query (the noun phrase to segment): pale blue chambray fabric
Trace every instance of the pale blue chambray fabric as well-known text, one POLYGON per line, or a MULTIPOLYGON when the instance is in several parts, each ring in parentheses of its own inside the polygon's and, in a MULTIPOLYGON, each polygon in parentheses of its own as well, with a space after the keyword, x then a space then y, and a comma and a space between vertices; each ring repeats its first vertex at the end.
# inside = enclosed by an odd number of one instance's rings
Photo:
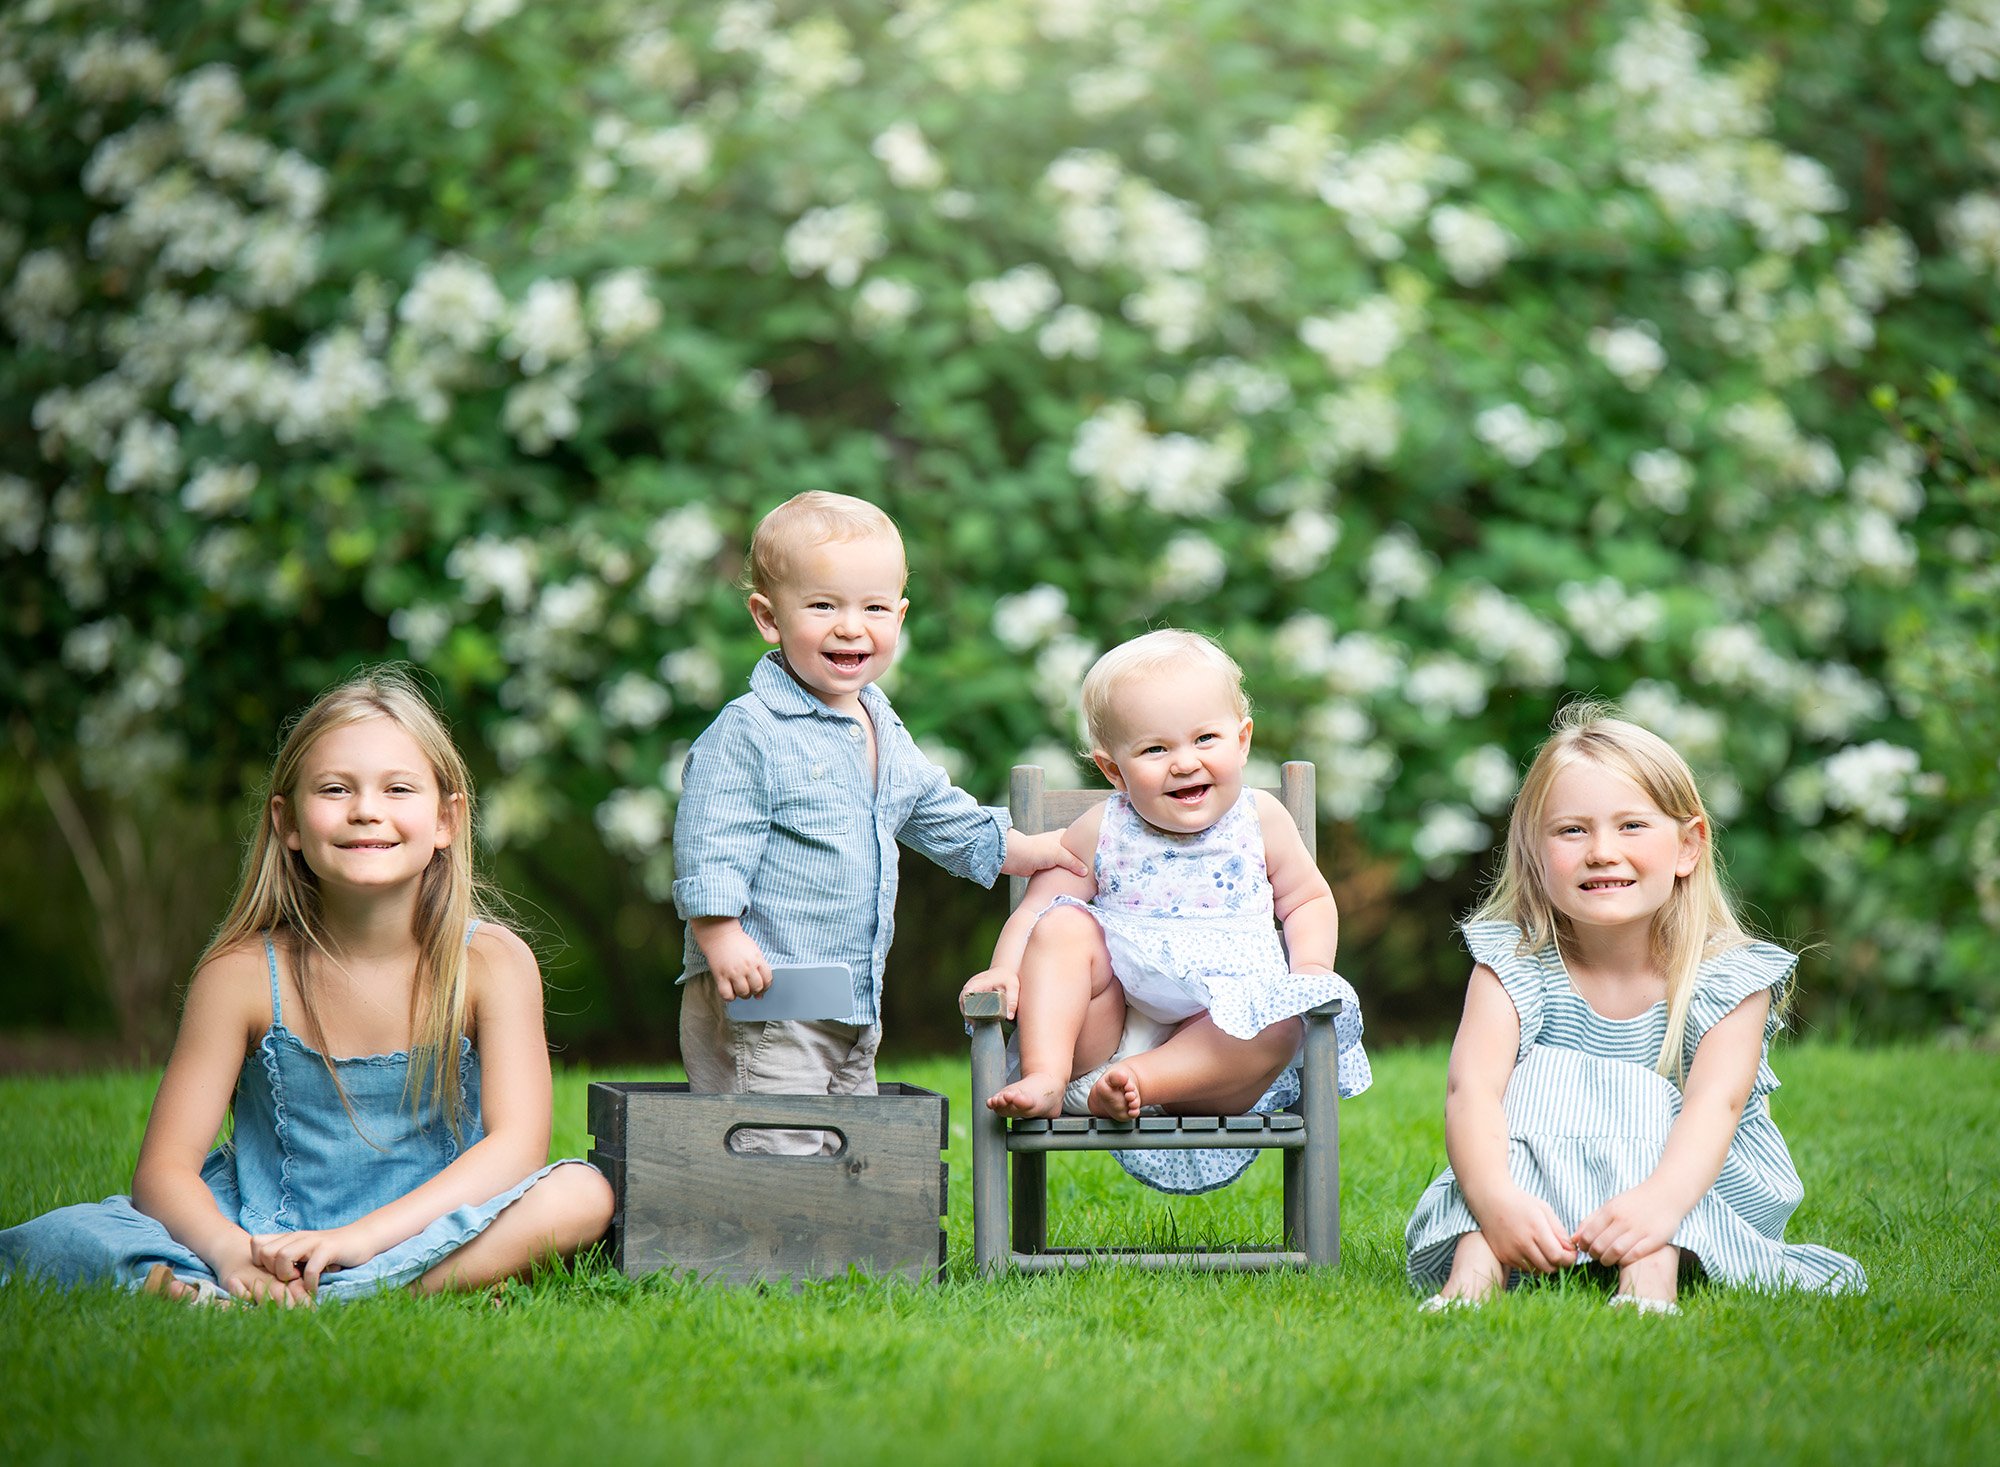
MULTIPOLYGON (((893 937, 900 840, 955 874, 990 887, 1000 871, 1009 819, 1006 810, 980 806, 920 753, 883 693, 871 684, 860 693, 877 735, 877 778, 870 789, 864 732, 856 719, 827 707, 793 677, 774 650, 753 668, 749 693, 729 703, 692 747, 686 761, 673 838, 675 904, 680 917, 736 916, 772 964, 846 962, 854 977, 854 1025, 879 1023, 881 972, 893 937)), ((708 968, 690 928, 685 941, 683 983, 708 968)))

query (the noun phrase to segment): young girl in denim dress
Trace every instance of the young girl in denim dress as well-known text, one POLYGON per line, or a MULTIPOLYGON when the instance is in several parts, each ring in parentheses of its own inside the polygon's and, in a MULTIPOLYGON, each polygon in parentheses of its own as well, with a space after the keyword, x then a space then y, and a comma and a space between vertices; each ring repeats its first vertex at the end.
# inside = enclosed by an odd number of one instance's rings
POLYGON ((547 1164, 552 1094, 537 964, 522 940, 484 915, 472 863, 473 792, 464 764, 436 712, 403 674, 377 669, 323 694, 286 733, 234 902, 198 965, 140 1151, 131 1195, 61 1208, 0 1233, 0 1277, 34 1277, 64 1285, 104 1281, 184 1299, 306 1303, 404 1286, 420 1292, 486 1286, 600 1238, 613 1209, 609 1183, 584 1162, 547 1164), (231 1139, 211 1151, 225 1117, 234 1120, 231 1139))

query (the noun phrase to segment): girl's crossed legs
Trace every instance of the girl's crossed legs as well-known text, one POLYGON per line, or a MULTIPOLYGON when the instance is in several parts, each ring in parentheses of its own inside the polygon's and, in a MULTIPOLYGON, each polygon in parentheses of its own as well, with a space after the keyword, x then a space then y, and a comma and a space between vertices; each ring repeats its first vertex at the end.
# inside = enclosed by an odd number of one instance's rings
MULTIPOLYGON (((1058 1115, 1066 1082, 1111 1060, 1123 1032, 1126 1012, 1123 991, 1114 975, 1101 926, 1086 912, 1064 904, 1049 911, 1035 924, 1020 966, 1019 1033, 1023 1078, 997 1093, 988 1104, 1002 1114, 1021 1117, 1058 1115)), ((1132 1119, 1144 1105, 1159 1105, 1170 1112, 1232 1113, 1253 1104, 1292 1060, 1300 1038, 1302 1022, 1294 1018, 1272 1025, 1246 1041, 1223 1032, 1205 1012, 1186 1021, 1160 1047, 1115 1063, 1092 1088, 1088 1103, 1092 1113, 1112 1119, 1132 1119)))

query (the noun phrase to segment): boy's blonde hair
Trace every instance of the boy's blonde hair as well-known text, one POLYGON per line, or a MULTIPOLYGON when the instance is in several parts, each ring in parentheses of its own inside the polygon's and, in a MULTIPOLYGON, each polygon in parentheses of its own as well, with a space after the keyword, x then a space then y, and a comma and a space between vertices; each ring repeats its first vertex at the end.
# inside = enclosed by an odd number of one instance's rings
POLYGON ((318 878, 285 838, 297 818, 299 784, 309 752, 322 735, 373 718, 386 718, 418 744, 437 782, 441 809, 451 813, 450 843, 434 853, 421 878, 414 924, 418 956, 411 1015, 412 1039, 408 1094, 413 1113, 421 1115, 424 1099, 433 1095, 455 1136, 464 1121, 459 1038, 465 1032, 467 1000, 467 927, 474 918, 486 919, 495 903, 473 868, 474 792, 469 773, 441 717, 409 673, 398 665, 364 669, 320 696, 287 727, 269 776, 235 898, 200 961, 269 936, 289 935, 303 1009, 303 1028, 326 1062, 345 1106, 347 1102, 319 1023, 312 952, 338 964, 327 945, 318 878), (273 795, 283 797, 283 815, 273 808, 273 795))
POLYGON ((1240 718, 1250 716, 1250 703, 1244 691, 1242 669, 1217 643, 1202 634, 1166 627, 1116 645, 1097 659, 1082 683, 1081 704, 1088 739, 1095 750, 1108 750, 1114 742, 1113 731, 1117 724, 1115 705, 1120 691, 1133 680, 1164 671, 1193 668, 1210 672, 1223 682, 1240 718))
POLYGON ((1707 957, 1753 940, 1736 916, 1715 855, 1714 827, 1688 763, 1663 739, 1646 729, 1617 717, 1609 704, 1580 699, 1562 709, 1525 775, 1511 812, 1502 871, 1471 920, 1512 922, 1522 930, 1521 952, 1539 952, 1553 942, 1566 953, 1573 948, 1571 924, 1550 902, 1542 857, 1543 828, 1550 788, 1561 771, 1585 760, 1629 780, 1684 832, 1698 821, 1704 834, 1692 873, 1676 878, 1671 896, 1652 921, 1652 958, 1667 980, 1668 1021, 1655 1069, 1678 1082, 1686 1078, 1682 1049, 1697 969, 1707 957))
POLYGON ((833 543, 846 543, 883 535, 902 545, 899 529, 887 513, 872 503, 849 495, 820 491, 806 491, 794 496, 765 514, 753 534, 744 574, 744 589, 766 596, 791 573, 797 555, 807 547, 833 543))

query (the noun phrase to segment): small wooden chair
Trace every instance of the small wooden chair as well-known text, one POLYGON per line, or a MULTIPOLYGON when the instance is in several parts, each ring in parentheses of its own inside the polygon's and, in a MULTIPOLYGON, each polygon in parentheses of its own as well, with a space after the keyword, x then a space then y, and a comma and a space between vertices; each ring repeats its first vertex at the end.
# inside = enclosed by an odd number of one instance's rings
MULTIPOLYGON (((972 1130, 975 1260, 982 1274, 1010 1266, 1027 1271, 1051 1271, 1110 1261, 1138 1266, 1241 1270, 1339 1264, 1338 1063, 1335 1028, 1339 999, 1306 1012, 1301 1099, 1286 1112, 1235 1116, 1146 1116, 1122 1122, 1087 1116, 1010 1120, 988 1109, 985 1101, 1008 1083, 1000 993, 967 994, 960 1007, 971 1028, 972 1130), (1046 1160, 1050 1152, 1204 1148, 1278 1149, 1284 1154, 1283 1250, 1052 1248, 1048 1245, 1046 1160)), ((1066 827, 1109 791, 1081 789, 1048 790, 1042 768, 1023 765, 1012 770, 1010 809, 1015 827, 1029 834, 1066 827)), ((1286 762, 1277 794, 1295 821, 1310 855, 1315 849, 1315 771, 1311 762, 1286 762)), ((1019 904, 1028 883, 1014 877, 1010 901, 1019 904)))

